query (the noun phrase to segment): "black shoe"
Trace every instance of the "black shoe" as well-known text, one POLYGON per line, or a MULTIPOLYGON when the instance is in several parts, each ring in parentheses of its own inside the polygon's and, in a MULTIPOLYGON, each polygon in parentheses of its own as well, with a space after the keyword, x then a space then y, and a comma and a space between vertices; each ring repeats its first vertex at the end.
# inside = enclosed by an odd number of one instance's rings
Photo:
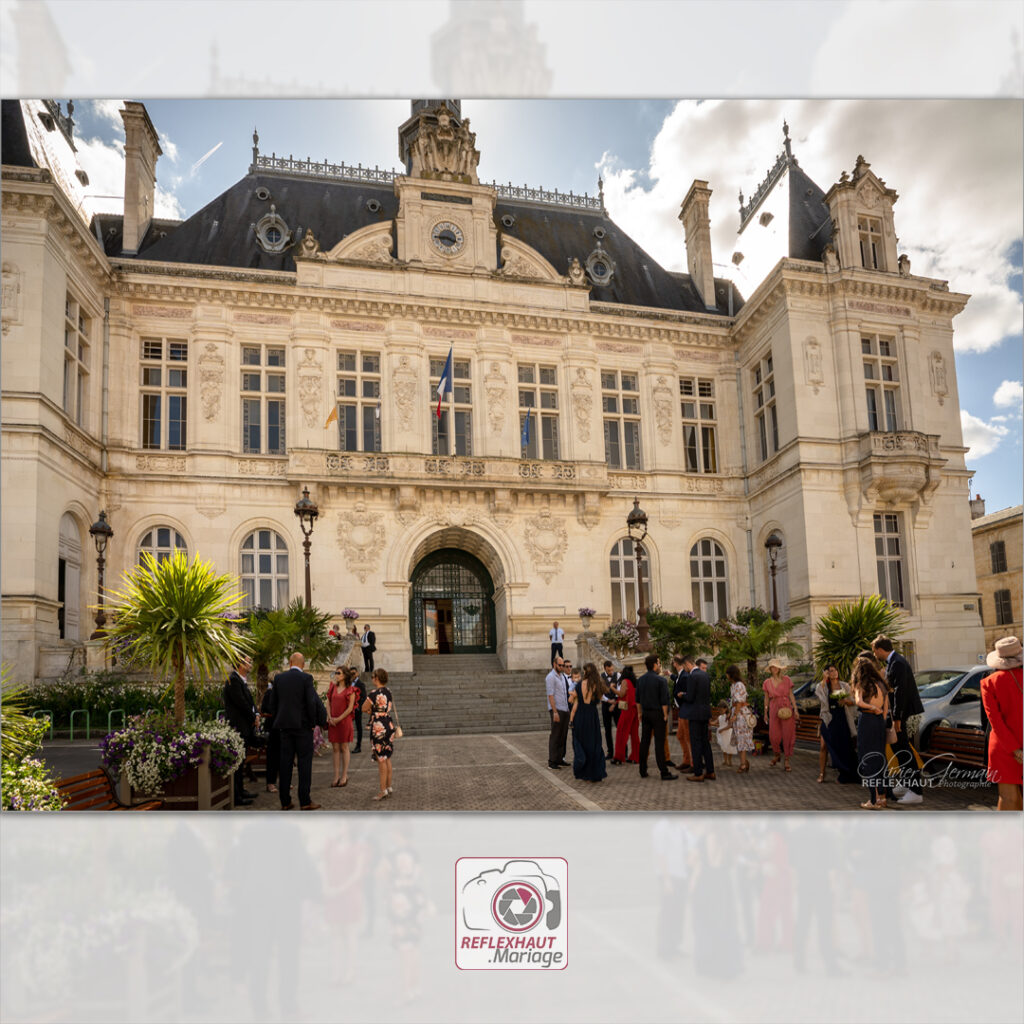
POLYGON ((256 793, 245 790, 244 789, 242 795, 244 799, 254 800, 259 795, 256 793))
POLYGON ((661 780, 673 780, 678 779, 678 775, 668 772, 667 772, 660 775, 661 780))
POLYGON ((671 760, 666 760, 666 765, 670 767, 675 767, 675 763, 671 760))
POLYGON ((641 778, 647 778, 648 776, 648 772, 646 771, 640 771, 640 774, 639 772, 641 778))
POLYGON ((361 751, 361 746, 356 746, 356 747, 352 749, 351 753, 360 753, 361 751))
POLYGON ((570 763, 566 761, 563 759, 558 763, 560 767, 571 767, 570 763))
POLYGON ((250 798, 243 798, 243 799, 235 801, 235 806, 246 806, 250 805, 254 803, 254 799, 250 798))
POLYGON ((547 767, 550 770, 559 770, 563 765, 556 763, 548 763, 547 767))

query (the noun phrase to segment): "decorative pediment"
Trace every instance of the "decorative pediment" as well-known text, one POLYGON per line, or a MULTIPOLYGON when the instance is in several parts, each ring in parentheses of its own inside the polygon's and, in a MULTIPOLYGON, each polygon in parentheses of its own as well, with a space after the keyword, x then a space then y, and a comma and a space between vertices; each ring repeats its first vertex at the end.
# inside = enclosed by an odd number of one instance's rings
POLYGON ((326 255, 327 262, 356 262, 382 264, 390 264, 394 262, 393 252, 394 246, 391 221, 371 225, 350 233, 338 242, 326 255))
POLYGON ((563 283, 566 279, 560 275, 550 262, 534 249, 521 241, 508 235, 502 235, 500 241, 501 264, 496 274, 503 277, 531 279, 563 283))

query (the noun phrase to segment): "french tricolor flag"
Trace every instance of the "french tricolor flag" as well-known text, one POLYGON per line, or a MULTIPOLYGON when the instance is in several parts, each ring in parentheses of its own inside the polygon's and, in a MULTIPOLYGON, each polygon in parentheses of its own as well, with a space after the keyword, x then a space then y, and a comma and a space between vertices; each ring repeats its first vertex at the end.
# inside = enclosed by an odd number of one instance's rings
POLYGON ((453 356, 453 345, 450 349, 437 389, 438 400, 437 411, 437 416, 439 420, 441 416, 441 408, 444 394, 452 394, 453 356))

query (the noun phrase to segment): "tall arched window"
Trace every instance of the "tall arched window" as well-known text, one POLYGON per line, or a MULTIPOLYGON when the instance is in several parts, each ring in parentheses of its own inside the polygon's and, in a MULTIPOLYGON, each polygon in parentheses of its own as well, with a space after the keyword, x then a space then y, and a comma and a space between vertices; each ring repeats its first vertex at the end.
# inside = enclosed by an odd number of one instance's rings
MULTIPOLYGON (((633 540, 627 537, 616 542, 610 553, 611 604, 613 622, 623 618, 635 622, 638 618, 638 602, 636 580, 636 565, 633 540)), ((651 608, 650 590, 650 559, 645 556, 643 568, 644 588, 646 607, 651 608)))
POLYGON ((289 573, 287 544, 279 534, 269 529, 259 529, 248 535, 241 545, 241 580, 244 608, 260 607, 266 609, 285 608, 289 599, 289 573))
POLYGON ((172 528, 165 526, 158 526, 147 532, 140 540, 138 554, 138 560, 141 564, 143 553, 147 552, 160 562, 171 558, 176 552, 180 551, 187 557, 188 553, 186 544, 181 534, 172 528))
POLYGON ((712 623, 728 616, 727 585, 727 570, 725 554, 721 546, 709 537, 698 541, 692 548, 690 554, 690 570, 692 593, 692 611, 705 622, 712 623))

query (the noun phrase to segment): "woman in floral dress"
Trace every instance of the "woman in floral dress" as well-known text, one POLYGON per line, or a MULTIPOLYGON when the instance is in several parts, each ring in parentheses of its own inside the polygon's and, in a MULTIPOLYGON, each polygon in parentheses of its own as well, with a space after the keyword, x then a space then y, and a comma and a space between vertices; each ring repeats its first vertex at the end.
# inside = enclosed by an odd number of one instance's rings
POLYGON ((731 664, 726 670, 726 676, 730 683, 730 695, 729 718, 733 732, 733 741, 739 753, 740 763, 737 772, 749 772, 750 768, 748 753, 754 750, 753 730, 747 698, 747 693, 739 667, 731 664))
POLYGON ((372 746, 372 757, 378 764, 380 792, 372 799, 379 801, 391 795, 393 776, 391 759, 393 754, 392 739, 395 733, 393 714, 394 709, 392 695, 387 686, 388 674, 382 667, 373 670, 373 681, 375 689, 370 692, 363 706, 363 710, 370 714, 369 729, 372 746))

